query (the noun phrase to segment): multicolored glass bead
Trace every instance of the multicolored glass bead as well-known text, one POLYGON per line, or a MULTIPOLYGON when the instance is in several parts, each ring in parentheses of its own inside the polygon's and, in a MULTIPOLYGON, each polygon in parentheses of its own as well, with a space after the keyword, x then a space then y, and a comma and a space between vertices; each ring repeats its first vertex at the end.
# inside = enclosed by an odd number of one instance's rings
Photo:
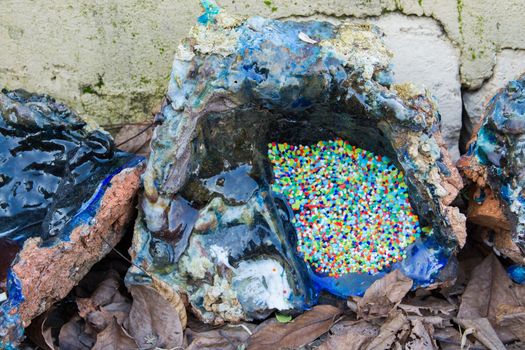
POLYGON ((310 146, 296 146, 285 143, 269 143, 268 155, 273 167, 275 180, 272 185, 272 191, 285 196, 294 212, 293 224, 297 233, 297 251, 315 272, 335 277, 350 273, 375 273, 406 257, 405 248, 415 241, 421 234, 418 218, 413 212, 408 197, 408 189, 402 174, 388 158, 356 147, 343 140, 322 141, 310 146))

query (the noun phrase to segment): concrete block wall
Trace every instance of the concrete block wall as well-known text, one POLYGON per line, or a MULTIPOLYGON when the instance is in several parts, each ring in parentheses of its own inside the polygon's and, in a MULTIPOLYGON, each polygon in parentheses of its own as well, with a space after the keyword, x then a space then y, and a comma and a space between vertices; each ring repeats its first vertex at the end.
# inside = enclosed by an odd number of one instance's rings
MULTIPOLYGON (((72 106, 81 114, 91 116, 102 125, 146 120, 150 117, 149 112, 160 100, 166 89, 173 55, 178 43, 187 33, 201 11, 199 0, 3 0, 0 6, 0 87, 11 89, 19 88, 50 94, 72 106)), ((398 82, 411 81, 429 89, 435 97, 441 110, 445 137, 453 154, 457 157, 460 128, 469 128, 478 120, 482 106, 489 97, 509 80, 525 72, 525 36, 521 34, 525 21, 525 0, 223 0, 218 0, 218 4, 230 13, 247 16, 258 15, 284 19, 307 20, 313 18, 335 22, 347 20, 370 21, 380 26, 385 34, 384 40, 394 53, 394 71, 398 82)))

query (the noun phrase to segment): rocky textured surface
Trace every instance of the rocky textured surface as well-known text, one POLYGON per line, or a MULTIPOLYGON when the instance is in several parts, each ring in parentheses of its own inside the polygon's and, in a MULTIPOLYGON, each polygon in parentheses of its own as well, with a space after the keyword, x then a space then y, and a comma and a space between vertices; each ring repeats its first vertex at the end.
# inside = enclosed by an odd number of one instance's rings
POLYGON ((496 64, 494 68, 493 75, 484 83, 482 87, 474 91, 465 91, 463 94, 463 102, 468 119, 465 127, 468 129, 469 139, 474 128, 476 128, 482 119, 484 110, 490 100, 500 89, 504 88, 509 81, 516 79, 525 72, 525 50, 516 50, 506 49, 497 54, 496 60, 496 64))
POLYGON ((384 35, 383 40, 386 46, 394 53, 391 61, 393 65, 392 69, 396 83, 404 83, 409 82, 428 89, 436 101, 441 118, 441 132, 447 144, 449 154, 455 162, 459 157, 458 141, 462 122, 462 108, 460 70, 460 52, 447 37, 439 23, 433 19, 392 13, 366 20, 380 27, 384 35))
POLYGON ((479 124, 472 139, 469 144, 467 154, 460 159, 457 166, 470 183, 470 200, 469 219, 475 223, 493 230, 487 233, 487 241, 494 245, 499 250, 517 262, 524 263, 523 254, 525 250, 525 204, 524 188, 525 184, 524 171, 525 156, 523 152, 523 137, 525 130, 525 76, 521 76, 518 80, 510 81, 506 87, 493 97, 487 106, 483 118, 479 124))
POLYGON ((21 91, 4 91, 0 95, 0 236, 2 251, 2 284, 6 282, 5 289, 0 290, 4 299, 0 304, 0 345, 5 346, 18 340, 24 327, 34 318, 66 295, 81 278, 89 271, 90 267, 108 253, 119 240, 134 211, 133 199, 138 188, 142 159, 117 150, 108 134, 87 123, 64 105, 45 95, 36 95, 21 91))
POLYGON ((141 202, 131 252, 134 262, 148 274, 135 267, 128 275, 127 283, 153 283, 158 280, 187 297, 192 310, 204 321, 213 324, 265 317, 274 310, 293 313, 314 304, 320 288, 339 295, 360 294, 385 272, 369 275, 348 274, 340 279, 314 274, 295 252, 295 232, 291 224, 288 203, 270 190, 273 176, 267 156, 267 146, 270 141, 310 144, 317 141, 339 138, 380 155, 387 155, 405 175, 412 204, 428 234, 407 249, 407 259, 392 266, 415 280, 416 285, 428 285, 446 280, 450 275, 439 275, 446 263, 453 274, 453 262, 449 258, 456 245, 464 243, 464 217, 450 204, 463 184, 451 161, 440 133, 439 116, 435 104, 426 92, 418 90, 409 84, 393 85, 389 68, 391 55, 380 40, 377 28, 367 24, 346 24, 335 26, 325 22, 274 21, 257 17, 246 20, 227 16, 211 2, 206 2, 207 10, 176 53, 165 104, 156 119, 163 123, 155 129, 150 158, 144 177, 144 197, 141 202))

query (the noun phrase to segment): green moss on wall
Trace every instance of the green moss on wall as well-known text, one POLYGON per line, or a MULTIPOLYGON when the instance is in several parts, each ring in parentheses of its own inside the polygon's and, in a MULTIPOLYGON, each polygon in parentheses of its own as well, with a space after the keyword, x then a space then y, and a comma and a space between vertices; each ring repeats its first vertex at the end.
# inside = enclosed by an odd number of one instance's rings
POLYGON ((457 11, 458 25, 459 31, 462 37, 463 37, 463 11, 464 5, 463 0, 457 0, 457 11))
POLYGON ((263 1, 264 3, 272 12, 275 12, 279 9, 275 6, 274 6, 271 0, 265 0, 263 1))

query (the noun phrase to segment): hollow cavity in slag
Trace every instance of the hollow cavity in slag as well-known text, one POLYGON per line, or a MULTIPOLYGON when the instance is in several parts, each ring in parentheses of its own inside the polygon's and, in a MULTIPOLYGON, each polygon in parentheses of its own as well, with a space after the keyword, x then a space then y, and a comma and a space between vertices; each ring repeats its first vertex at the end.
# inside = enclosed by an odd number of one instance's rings
POLYGON ((315 272, 337 278, 347 273, 363 273, 374 274, 407 257, 406 248, 421 235, 418 217, 412 210, 408 195, 408 189, 402 174, 388 158, 356 147, 343 140, 322 141, 310 146, 296 146, 283 143, 270 143, 268 149, 268 155, 273 167, 275 180, 272 184, 272 191, 285 197, 295 213, 292 221, 297 233, 297 251, 315 272))

